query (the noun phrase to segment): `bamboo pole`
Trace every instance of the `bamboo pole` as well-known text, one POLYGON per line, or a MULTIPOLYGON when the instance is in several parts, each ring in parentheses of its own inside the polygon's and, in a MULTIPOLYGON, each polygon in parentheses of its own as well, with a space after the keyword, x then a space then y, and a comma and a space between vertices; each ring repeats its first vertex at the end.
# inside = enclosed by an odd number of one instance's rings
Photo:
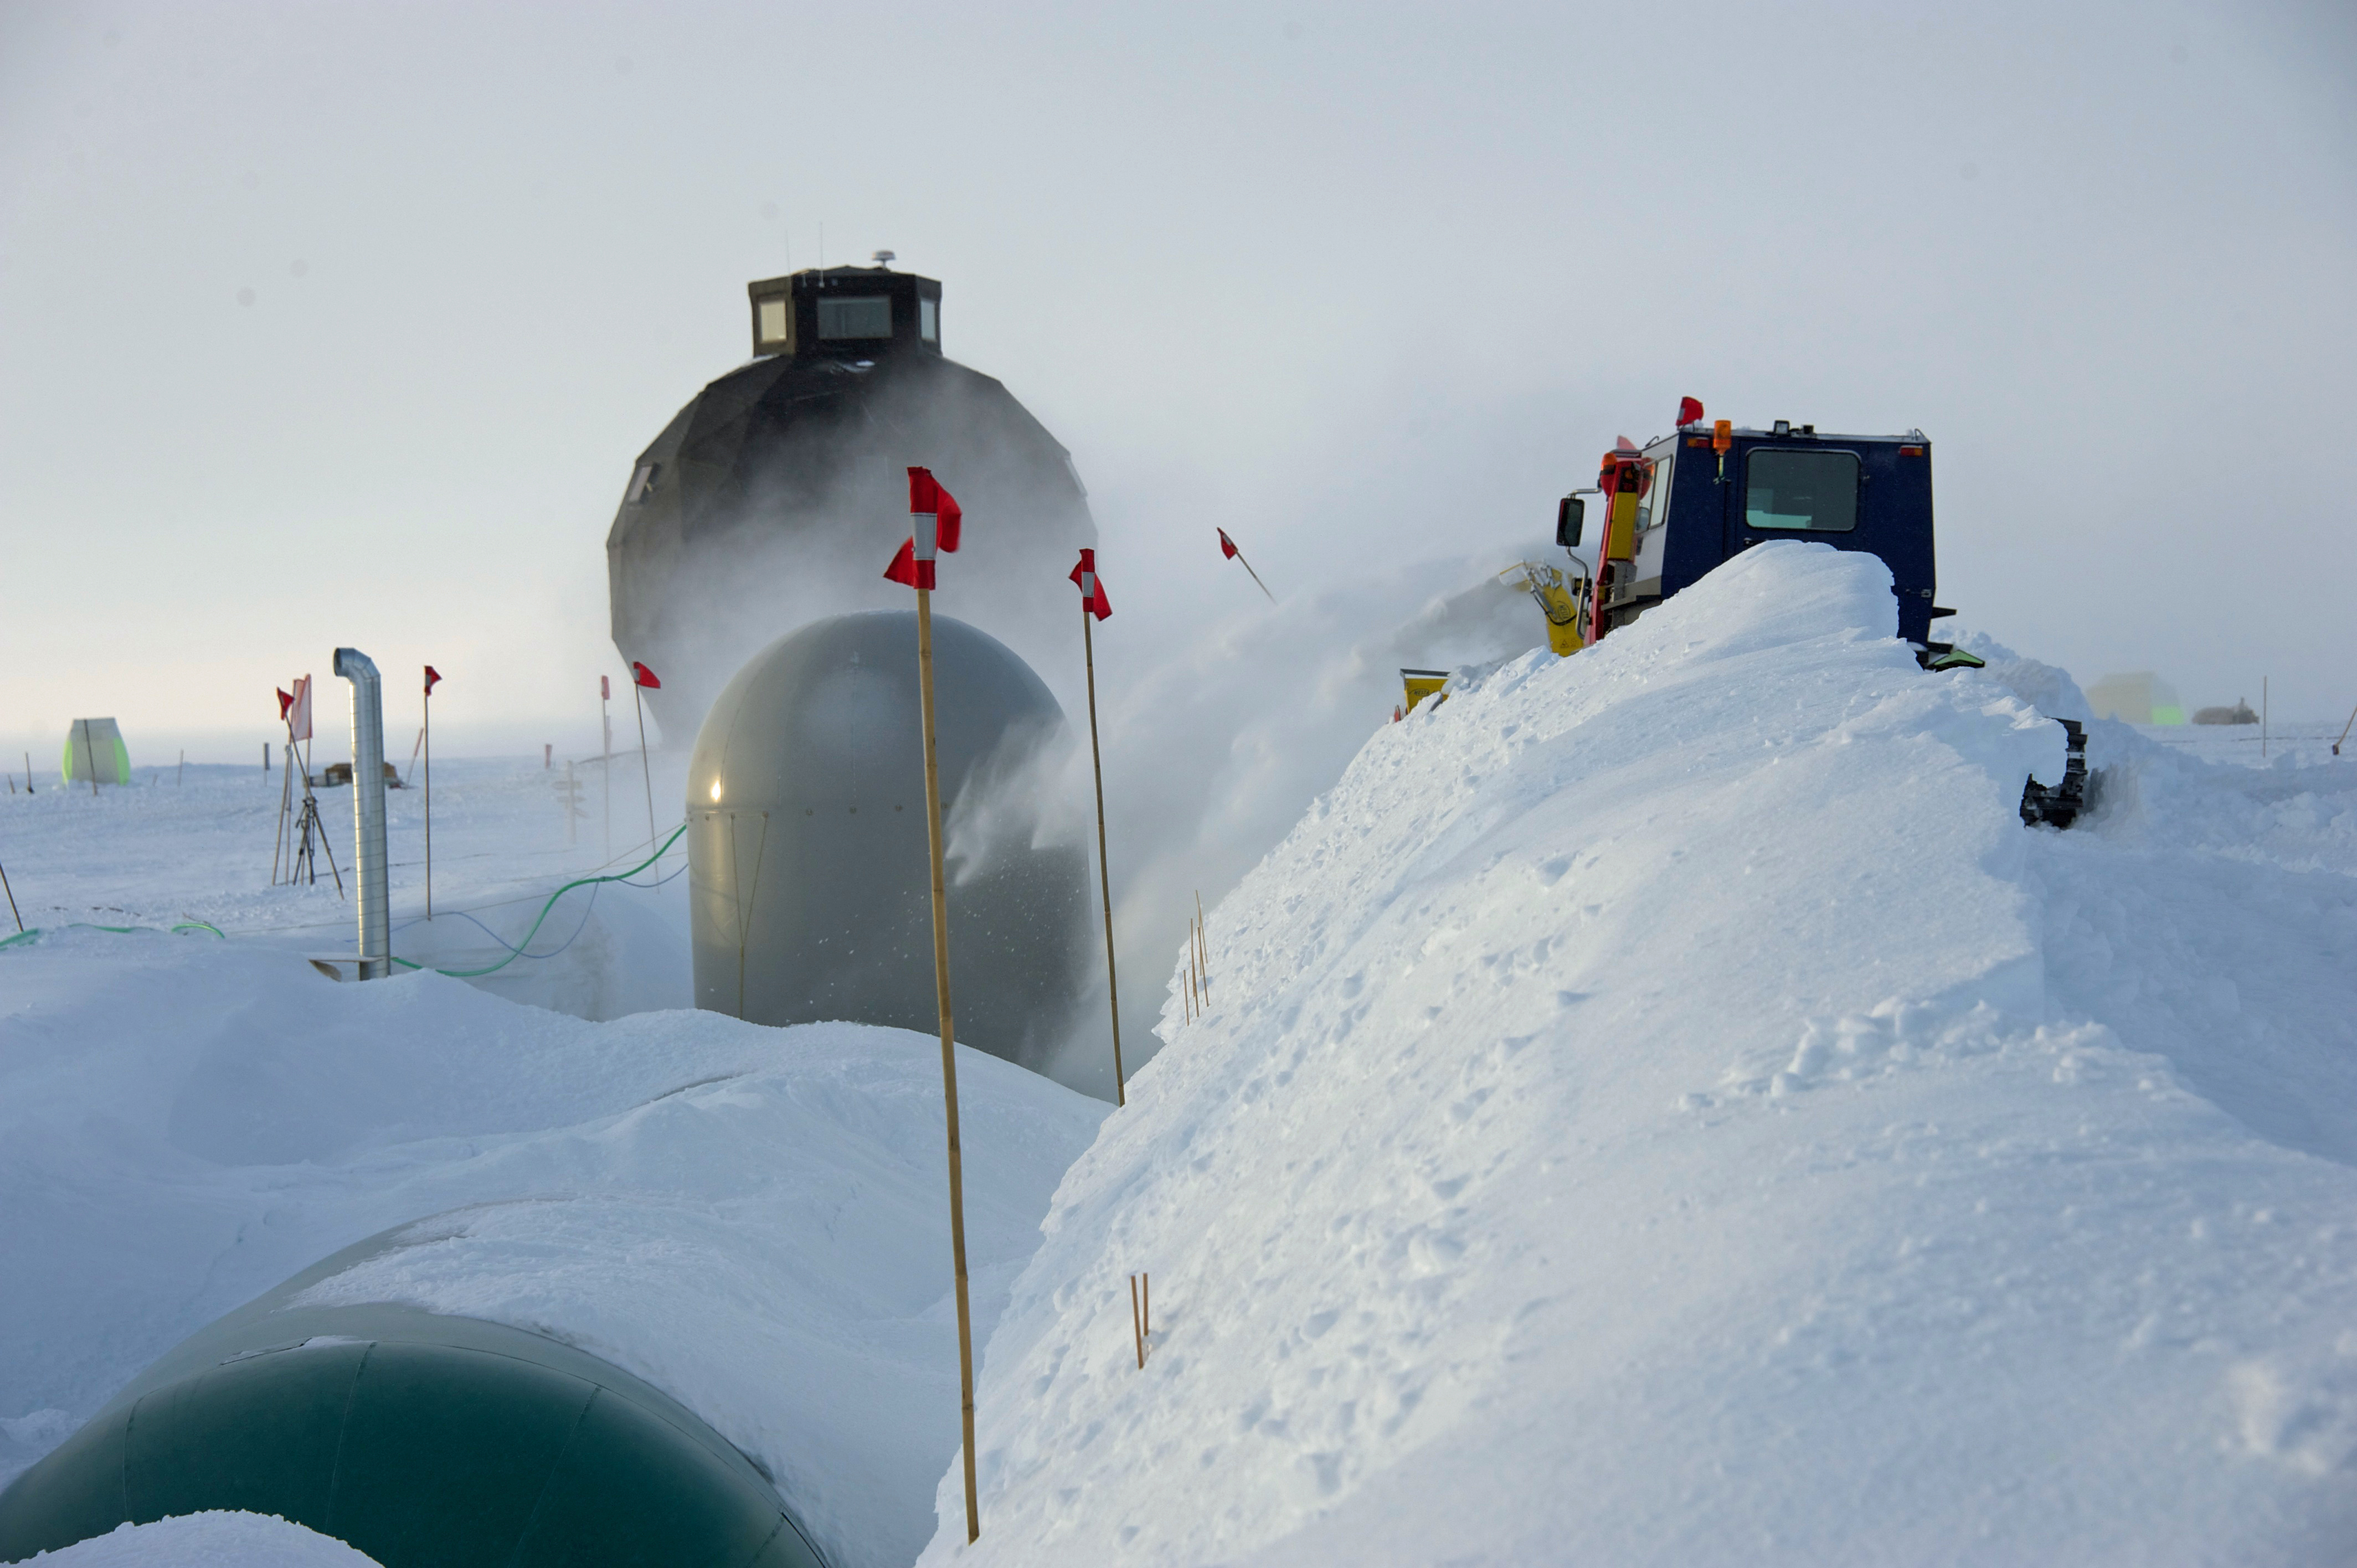
POLYGON ((1115 1068, 1117 1105, 1125 1106, 1125 1079, 1119 1033, 1119 1016, 1114 934, 1110 899, 1107 842, 1092 655, 1092 607, 1085 596, 1082 601, 1082 610, 1097 819, 1102 898, 1103 912, 1114 1059, 1115 1068))
POLYGON ((25 929, 13 897, 13 888, 8 886, 4 867, 0 867, 0 889, 5 889, 17 931, 21 934, 25 929))
POLYGON ((1138 1277, 1135 1273, 1128 1276, 1133 1316, 1133 1324, 1137 1366, 1142 1370, 1145 1365, 1145 1338, 1140 1306, 1138 1277))
POLYGON ((1195 894, 1196 908, 1196 933, 1200 963, 1204 995, 1207 1004, 1209 994, 1208 962, 1208 944, 1206 924, 1198 890, 1195 894))
POLYGON ((642 774, 645 783, 648 818, 650 832, 649 843, 651 849, 655 842, 654 816, 652 807, 651 765, 648 759, 644 725, 642 689, 637 680, 634 666, 632 687, 641 746, 642 774))
POLYGON ((952 1242, 960 1359, 963 1478, 970 1543, 979 1536, 973 1356, 967 1263, 963 1214, 962 1158, 955 1069, 942 812, 935 737, 935 704, 930 590, 917 587, 921 714, 938 1012, 943 1077, 952 1242))
POLYGON ((423 696, 423 717, 420 740, 424 759, 423 781, 425 910, 425 918, 430 922, 432 917, 431 896, 431 780, 430 714, 432 683, 425 685, 423 696))
POLYGON ((277 886, 281 855, 286 845, 287 819, 292 807, 291 784, 293 754, 291 744, 285 756, 282 777, 282 798, 277 827, 274 839, 274 857, 271 886, 277 886))

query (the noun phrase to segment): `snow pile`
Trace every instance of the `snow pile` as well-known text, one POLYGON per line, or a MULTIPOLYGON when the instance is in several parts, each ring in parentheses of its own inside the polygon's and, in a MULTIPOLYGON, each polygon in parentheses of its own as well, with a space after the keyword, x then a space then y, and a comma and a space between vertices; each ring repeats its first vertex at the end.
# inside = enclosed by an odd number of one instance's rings
MULTIPOLYGON (((195 1329, 342 1246, 406 1223, 405 1244, 315 1287, 317 1301, 398 1300, 545 1332, 607 1359, 664 1389, 770 1469, 837 1568, 908 1563, 927 1538, 931 1487, 959 1441, 938 1042, 905 1032, 837 1024, 769 1030, 702 1012, 651 1014, 601 1025, 508 1002, 437 974, 338 985, 293 954, 198 938, 65 930, 0 955, 0 1484, 62 1440, 150 1360, 195 1329)), ((987 1329, 1061 1172, 1088 1141, 1104 1108, 992 1057, 960 1054, 969 1244, 977 1321, 987 1329)))
POLYGON ((2152 746, 2115 754, 2113 801, 2072 835, 2023 828, 2016 811, 2025 772, 2058 775, 2061 734, 1989 674, 1924 675, 1897 642, 1888 573, 1868 556, 1763 545, 1587 654, 1513 660, 1376 737, 1297 828, 1211 916, 1211 1008, 1196 1021, 1165 1006, 1166 1048, 1064 1181, 989 1348, 979 1397, 983 1538, 965 1548, 958 1471, 943 1476, 930 1563, 2318 1563, 2357 1552, 2357 1094, 2350 1082, 2357 865, 2284 865, 2270 822, 2329 860, 2352 821, 2347 785, 2271 802, 2212 779, 2196 800, 2152 746), (1126 1274, 1152 1271, 1155 1349, 1135 1367, 1126 1274))
POLYGON ((211 1511, 164 1520, 142 1525, 122 1525, 110 1534, 28 1560, 49 1568, 147 1568, 150 1564, 169 1563, 178 1568, 371 1568, 376 1561, 340 1541, 275 1517, 240 1512, 211 1511))
MULTIPOLYGON (((1345 579, 1296 585, 1277 607, 1238 581, 1244 607, 1212 627, 1157 621, 1151 599, 1125 600, 1120 578, 1111 585, 1124 614, 1098 633, 1097 650, 1116 923, 1125 952, 1176 948, 1197 907, 1230 887, 1286 834, 1320 791, 1329 788, 1403 696, 1398 669, 1491 662, 1544 645, 1544 615, 1526 595, 1506 588, 1497 573, 1519 555, 1555 556, 1553 545, 1516 541, 1447 557, 1372 566, 1345 579)), ((1059 1079, 1113 1099, 1103 1039, 1089 1031, 1058 1067, 1059 1079)), ((1124 989, 1123 1033, 1133 1069, 1154 1052, 1155 1000, 1147 987, 1124 989)), ((1081 744, 1061 779, 1061 793, 1080 822, 1093 821, 1091 757, 1081 744)), ((1080 1009, 1085 1019, 1103 1015, 1101 988, 1080 1009)), ((1077 700, 1066 703, 1077 724, 1086 720, 1077 700)))

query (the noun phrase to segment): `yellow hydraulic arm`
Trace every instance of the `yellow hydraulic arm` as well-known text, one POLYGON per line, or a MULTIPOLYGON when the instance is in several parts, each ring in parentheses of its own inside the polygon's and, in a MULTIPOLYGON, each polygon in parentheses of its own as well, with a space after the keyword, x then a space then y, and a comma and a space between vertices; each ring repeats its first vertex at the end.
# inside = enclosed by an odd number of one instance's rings
POLYGON ((1523 561, 1499 574, 1509 588, 1528 593, 1537 602, 1546 619, 1549 646, 1560 657, 1578 651, 1584 645, 1578 628, 1578 595, 1587 588, 1586 577, 1569 581, 1563 571, 1552 565, 1523 561))

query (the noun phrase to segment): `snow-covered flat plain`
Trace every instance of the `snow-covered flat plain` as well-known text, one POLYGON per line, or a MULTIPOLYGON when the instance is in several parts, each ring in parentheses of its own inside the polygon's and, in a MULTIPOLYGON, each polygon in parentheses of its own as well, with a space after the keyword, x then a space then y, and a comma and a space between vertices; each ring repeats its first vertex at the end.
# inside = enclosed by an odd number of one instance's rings
POLYGON ((1894 640, 1888 575, 1871 559, 1795 545, 1761 547, 1587 654, 1512 660, 1378 736, 1292 835, 1211 912, 1209 1012, 1165 1008, 1163 1050, 1064 1182, 988 1352, 980 1397, 983 1540, 966 1548, 954 1473, 925 1563, 2318 1563, 2357 1557, 2357 766, 2216 768, 2107 723, 2093 729, 2103 800, 2072 833, 2024 828, 2016 811, 2024 771, 2059 774, 2061 734, 2016 693, 2068 714, 2081 700, 2061 673, 2000 656, 1988 672, 1925 676, 1894 640), (1126 1276, 1151 1271, 1155 1346, 1136 1368, 1126 1276))

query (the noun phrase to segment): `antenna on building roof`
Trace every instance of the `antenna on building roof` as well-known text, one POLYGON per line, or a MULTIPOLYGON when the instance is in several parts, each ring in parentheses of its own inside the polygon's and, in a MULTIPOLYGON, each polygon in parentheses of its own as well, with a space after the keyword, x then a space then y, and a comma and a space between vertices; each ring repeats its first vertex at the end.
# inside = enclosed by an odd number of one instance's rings
POLYGON ((873 252, 872 260, 877 267, 888 269, 889 263, 896 259, 896 252, 888 249, 873 252))

